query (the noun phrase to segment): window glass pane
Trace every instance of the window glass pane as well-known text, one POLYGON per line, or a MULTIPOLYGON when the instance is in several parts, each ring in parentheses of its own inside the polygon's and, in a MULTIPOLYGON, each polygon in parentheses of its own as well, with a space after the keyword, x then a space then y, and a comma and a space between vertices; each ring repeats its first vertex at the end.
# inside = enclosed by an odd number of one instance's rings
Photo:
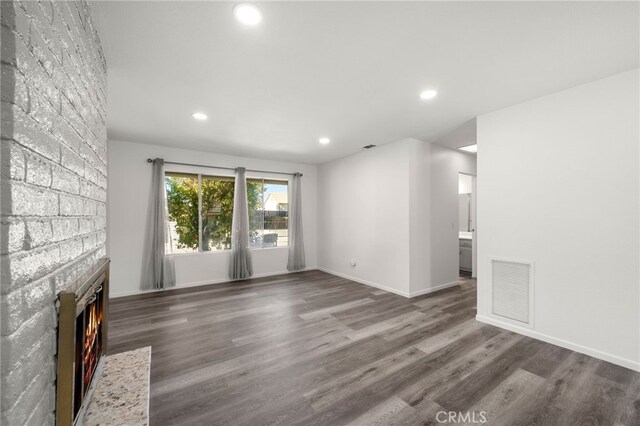
MULTIPOLYGON (((166 173, 165 178, 169 216, 169 241, 167 245, 167 253, 186 253, 190 252, 227 250, 231 249, 231 231, 234 195, 234 177, 201 176, 200 189, 197 174, 173 173, 166 173)), ((283 246, 288 246, 288 186, 286 181, 259 179, 247 179, 247 197, 249 213, 250 236, 250 248, 257 248, 283 246)))
POLYGON ((199 247, 198 236, 198 175, 176 174, 166 173, 165 178, 165 185, 167 193, 167 202, 169 218, 169 234, 166 249, 167 253, 176 253, 197 252, 199 247))
POLYGON ((288 185, 286 181, 265 181, 263 193, 264 201, 264 218, 263 247, 288 246, 288 185))
POLYGON ((264 225, 263 192, 263 181, 259 179, 247 179, 247 196, 249 216, 250 244, 250 248, 261 248, 263 235, 264 225))
POLYGON ((234 189, 234 179, 225 177, 202 176, 202 251, 230 250, 231 246, 231 229, 233 209, 234 189))

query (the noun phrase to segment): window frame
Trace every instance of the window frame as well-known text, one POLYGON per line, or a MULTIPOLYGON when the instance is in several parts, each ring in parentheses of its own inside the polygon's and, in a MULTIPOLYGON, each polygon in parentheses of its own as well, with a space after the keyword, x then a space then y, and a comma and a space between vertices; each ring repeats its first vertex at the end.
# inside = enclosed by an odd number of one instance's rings
MULTIPOLYGON (((291 186, 291 178, 289 177, 281 179, 276 178, 256 177, 246 176, 247 183, 250 181, 261 181, 262 185, 270 184, 277 185, 286 185, 287 191, 287 246, 255 247, 249 247, 250 250, 277 249, 278 248, 289 248, 289 216, 290 194, 289 190, 291 186)), ((262 199, 263 214, 262 231, 263 236, 265 231, 264 224, 265 224, 264 217, 265 199, 263 190, 262 199)))
MULTIPOLYGON (((235 183, 235 174, 227 174, 223 172, 214 174, 210 173, 210 168, 185 168, 178 166, 177 167, 165 168, 164 174, 165 180, 170 175, 186 175, 197 176, 198 180, 198 249, 192 252, 174 253, 167 253, 166 256, 181 256, 217 254, 229 253, 232 249, 212 250, 204 251, 202 237, 202 184, 203 178, 218 178, 226 180, 230 179, 235 183)), ((290 205, 290 189, 292 180, 291 176, 282 174, 275 177, 267 177, 260 175, 246 174, 246 181, 254 180, 261 180, 264 186, 265 182, 286 184, 287 188, 287 201, 289 207, 290 205)), ((249 247, 250 251, 289 249, 289 241, 286 246, 262 247, 249 247)), ((288 218, 289 208, 287 208, 287 229, 289 229, 289 222, 288 218)), ((165 194, 165 205, 168 200, 165 194)), ((264 208, 264 193, 262 202, 264 208)), ((263 233, 264 231, 264 222, 263 224, 263 233)))

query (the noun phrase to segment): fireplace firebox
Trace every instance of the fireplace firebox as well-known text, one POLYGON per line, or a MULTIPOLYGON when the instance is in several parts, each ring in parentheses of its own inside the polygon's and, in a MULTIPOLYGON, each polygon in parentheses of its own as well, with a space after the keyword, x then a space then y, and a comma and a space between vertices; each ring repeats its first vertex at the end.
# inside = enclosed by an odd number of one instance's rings
POLYGON ((63 426, 80 424, 90 398, 93 384, 98 378, 107 346, 107 328, 109 293, 109 259, 103 258, 98 262, 97 266, 83 276, 66 290, 60 293, 58 310, 59 314, 56 395, 56 423, 63 426))

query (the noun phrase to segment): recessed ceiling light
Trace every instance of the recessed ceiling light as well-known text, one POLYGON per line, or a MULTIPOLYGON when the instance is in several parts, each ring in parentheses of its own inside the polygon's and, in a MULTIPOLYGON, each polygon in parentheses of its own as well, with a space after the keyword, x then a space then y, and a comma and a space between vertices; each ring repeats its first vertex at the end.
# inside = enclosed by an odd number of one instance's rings
POLYGON ((319 138, 319 143, 322 144, 328 144, 330 143, 330 139, 326 137, 323 137, 319 138))
POLYGON ((420 98, 424 100, 426 100, 431 99, 436 97, 438 92, 435 90, 431 89, 423 91, 420 95, 420 98))
POLYGON ((247 3, 243 3, 234 7, 233 12, 237 20, 246 25, 250 25, 251 26, 256 25, 262 21, 262 13, 259 8, 252 4, 247 3))
POLYGON ((192 117, 197 120, 205 120, 209 117, 205 114, 200 112, 196 112, 192 114, 192 117))
POLYGON ((473 153, 477 153, 477 144, 472 144, 474 145, 470 145, 457 148, 459 149, 468 152, 473 153))

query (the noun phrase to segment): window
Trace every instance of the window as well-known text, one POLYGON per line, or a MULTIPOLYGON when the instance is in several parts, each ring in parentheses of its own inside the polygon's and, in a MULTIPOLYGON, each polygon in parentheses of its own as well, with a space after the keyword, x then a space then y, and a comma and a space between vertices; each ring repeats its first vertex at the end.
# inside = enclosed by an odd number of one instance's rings
POLYGON ((247 179, 247 187, 249 210, 250 242, 250 248, 262 248, 288 245, 288 181, 257 179, 247 179))
MULTIPOLYGON (((233 211, 234 187, 234 178, 180 173, 166 172, 165 179, 169 220, 169 237, 166 249, 168 253, 185 253, 228 250, 231 248, 231 230, 233 211)), ((287 181, 259 179, 247 179, 247 195, 249 211, 250 237, 250 248, 288 246, 288 206, 287 181)))
POLYGON ((199 202, 198 179, 198 175, 169 173, 165 173, 165 185, 167 193, 167 203, 169 218, 169 233, 166 251, 169 253, 180 253, 197 252, 199 248, 199 243, 198 232, 199 228, 198 209, 199 202))
POLYGON ((233 211, 234 193, 234 178, 228 177, 223 177, 201 176, 201 191, 202 195, 201 200, 201 233, 202 251, 230 250, 231 246, 231 231, 233 211))

